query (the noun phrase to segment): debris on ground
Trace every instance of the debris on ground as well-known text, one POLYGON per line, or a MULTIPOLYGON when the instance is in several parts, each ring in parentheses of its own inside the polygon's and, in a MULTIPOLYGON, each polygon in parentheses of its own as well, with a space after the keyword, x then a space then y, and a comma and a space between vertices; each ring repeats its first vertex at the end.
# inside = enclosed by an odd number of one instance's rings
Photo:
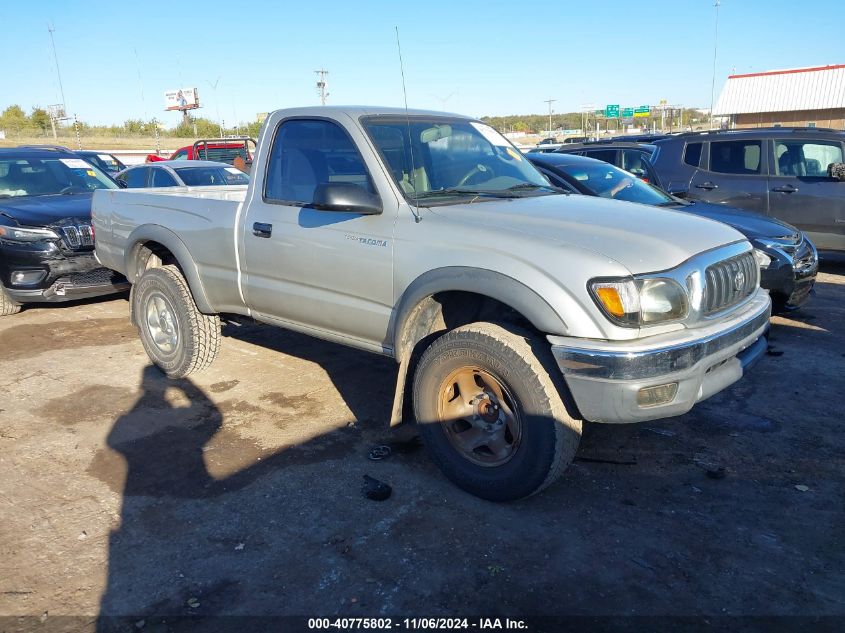
POLYGON ((192 597, 188 599, 186 604, 191 608, 194 609, 199 607, 200 603, 197 599, 192 597))
POLYGON ((795 489, 802 492, 806 492, 810 490, 811 489, 807 486, 802 484, 799 484, 794 486, 795 489))
POLYGON ((391 448, 386 445, 379 445, 371 448, 368 454, 368 459, 375 461, 383 460, 390 456, 391 452, 391 448))
POLYGON ((617 457, 605 457, 598 455, 576 455, 575 461, 612 464, 619 465, 637 465, 637 458, 633 455, 628 455, 617 457))
POLYGON ((389 498, 392 492, 392 488, 387 484, 371 477, 367 475, 364 475, 364 485, 362 489, 363 494, 369 499, 379 501, 383 501, 389 498))

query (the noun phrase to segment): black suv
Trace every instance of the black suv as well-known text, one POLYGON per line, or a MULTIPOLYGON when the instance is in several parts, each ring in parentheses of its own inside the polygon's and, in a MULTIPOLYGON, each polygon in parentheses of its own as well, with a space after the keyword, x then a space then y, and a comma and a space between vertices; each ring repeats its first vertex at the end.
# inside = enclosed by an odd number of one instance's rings
POLYGON ((727 205, 761 213, 783 220, 797 227, 813 240, 819 250, 845 251, 845 183, 840 165, 845 162, 845 133, 829 129, 780 127, 691 133, 655 141, 651 160, 665 189, 674 194, 689 198, 727 205))
POLYGON ((96 167, 70 152, 59 149, 0 149, 0 316, 17 313, 22 303, 57 302, 106 294, 129 288, 125 278, 99 265, 94 256, 94 235, 91 223, 91 201, 95 189, 117 189, 118 185, 96 167))

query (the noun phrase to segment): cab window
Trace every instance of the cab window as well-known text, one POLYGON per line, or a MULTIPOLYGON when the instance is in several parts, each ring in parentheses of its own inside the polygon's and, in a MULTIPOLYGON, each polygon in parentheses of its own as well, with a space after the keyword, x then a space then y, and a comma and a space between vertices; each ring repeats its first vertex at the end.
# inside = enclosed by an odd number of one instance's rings
POLYGON ((266 200, 283 202, 305 207, 313 203, 315 191, 319 185, 331 183, 345 183, 354 184, 373 194, 375 190, 363 159, 347 133, 339 126, 331 121, 296 119, 284 122, 277 130, 269 159, 264 195, 266 200))

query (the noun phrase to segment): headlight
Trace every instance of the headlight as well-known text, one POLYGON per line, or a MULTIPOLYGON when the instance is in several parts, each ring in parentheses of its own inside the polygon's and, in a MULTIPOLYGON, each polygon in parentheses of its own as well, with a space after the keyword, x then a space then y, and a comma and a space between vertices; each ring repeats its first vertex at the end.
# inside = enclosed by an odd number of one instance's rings
POLYGON ((55 232, 49 229, 25 228, 5 226, 0 226, 0 239, 4 239, 21 242, 34 242, 42 240, 49 240, 60 239, 60 236, 55 232))
POLYGON ((591 281, 590 290, 596 303, 610 320, 620 325, 634 327, 681 319, 687 316, 689 309, 689 301, 686 291, 674 280, 665 278, 630 279, 591 281))
POLYGON ((756 260, 760 269, 764 269, 768 267, 772 262, 772 258, 760 249, 755 248, 753 252, 755 260, 756 260))

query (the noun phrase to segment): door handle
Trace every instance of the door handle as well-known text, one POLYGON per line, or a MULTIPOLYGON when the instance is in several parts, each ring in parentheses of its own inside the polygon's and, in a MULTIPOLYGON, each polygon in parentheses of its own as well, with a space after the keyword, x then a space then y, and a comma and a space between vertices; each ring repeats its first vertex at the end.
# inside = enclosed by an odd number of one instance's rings
POLYGON ((798 188, 790 184, 786 184, 788 185, 779 186, 772 189, 772 191, 776 192, 785 193, 793 193, 798 191, 798 188))
POLYGON ((713 183, 709 181, 703 183, 695 185, 695 187, 701 189, 710 190, 717 189, 718 185, 713 183))
POLYGON ((271 237, 272 231, 272 224, 255 222, 253 225, 253 235, 258 237, 267 238, 271 237))

